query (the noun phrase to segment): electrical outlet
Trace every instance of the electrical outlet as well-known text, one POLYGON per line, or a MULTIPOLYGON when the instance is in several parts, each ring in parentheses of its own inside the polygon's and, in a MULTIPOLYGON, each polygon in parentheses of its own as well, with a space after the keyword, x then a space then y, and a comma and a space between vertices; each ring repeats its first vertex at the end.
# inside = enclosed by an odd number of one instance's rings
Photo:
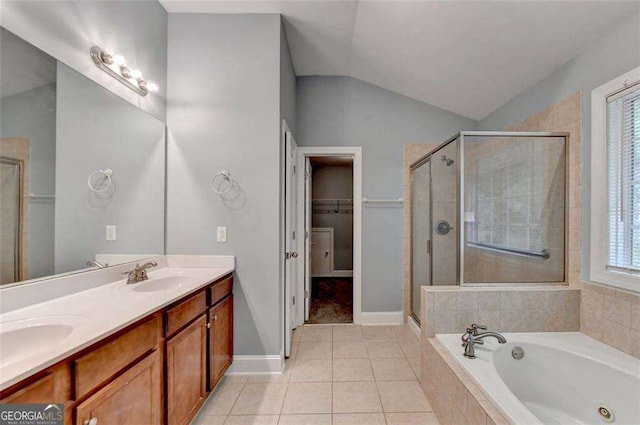
POLYGON ((227 242, 227 228, 225 227, 217 227, 217 242, 227 242))
POLYGON ((116 239, 116 225, 107 225, 106 228, 106 240, 109 241, 115 241, 116 239))

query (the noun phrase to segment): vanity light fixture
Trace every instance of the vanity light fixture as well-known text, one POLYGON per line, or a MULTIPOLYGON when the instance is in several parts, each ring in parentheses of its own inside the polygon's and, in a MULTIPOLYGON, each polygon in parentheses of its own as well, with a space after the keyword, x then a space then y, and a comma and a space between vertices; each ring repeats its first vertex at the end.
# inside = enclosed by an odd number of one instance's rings
POLYGON ((155 93, 159 91, 159 84, 153 80, 144 80, 142 72, 138 69, 128 67, 126 60, 122 55, 109 53, 97 46, 93 46, 90 50, 91 57, 96 66, 118 80, 141 96, 145 96, 149 93, 155 93))

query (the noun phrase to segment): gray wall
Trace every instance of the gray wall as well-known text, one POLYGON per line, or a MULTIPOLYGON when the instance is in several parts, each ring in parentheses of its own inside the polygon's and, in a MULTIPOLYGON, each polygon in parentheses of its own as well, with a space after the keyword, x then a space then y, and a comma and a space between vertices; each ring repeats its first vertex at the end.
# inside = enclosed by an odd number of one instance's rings
MULTIPOLYGON (((402 196, 403 143, 437 142, 443 141, 458 131, 475 129, 478 122, 442 109, 416 101, 349 77, 297 77, 297 141, 300 146, 363 146, 363 196, 371 198, 398 198, 402 196)), ((363 210, 363 275, 362 288, 363 312, 402 311, 402 240, 403 228, 402 209, 398 207, 365 206, 363 210)))
POLYGON ((127 1, 3 1, 0 24, 7 29, 122 97, 164 121, 166 113, 167 21, 167 12, 157 0, 127 1), (143 98, 96 67, 89 58, 89 48, 95 44, 107 49, 120 52, 128 59, 130 64, 141 69, 147 77, 158 81, 161 87, 160 92, 143 98))
POLYGON ((234 287, 234 303, 235 353, 245 355, 279 354, 282 346, 282 294, 280 260, 280 199, 279 194, 280 172, 280 15, 169 14, 168 93, 168 189, 167 254, 231 254, 236 256, 237 266, 234 287), (214 173, 227 168, 237 183, 227 195, 221 196, 211 190, 210 181, 214 173), (228 243, 216 243, 216 226, 227 226, 228 243))
POLYGON ((94 258, 96 254, 162 254, 164 249, 164 205, 165 127, 163 123, 63 64, 58 63, 57 93, 55 247, 55 273, 86 268, 86 261, 94 258), (99 194, 91 192, 87 185, 89 173, 106 168, 113 169, 113 182, 109 190, 99 194), (105 241, 105 225, 117 225, 117 241, 105 241))
MULTIPOLYGON (((353 166, 331 166, 316 164, 312 163, 312 199, 353 199, 353 166)), ((313 213, 312 218, 312 227, 329 227, 334 229, 334 270, 353 270, 353 214, 313 213)), ((337 207, 330 205, 318 205, 313 209, 330 210, 337 207)), ((352 209, 352 204, 347 208, 352 209)), ((342 211, 344 206, 339 207, 342 211)))
MULTIPOLYGON (((23 137, 29 139, 31 168, 29 179, 29 191, 41 195, 53 195, 55 190, 56 124, 56 82, 11 96, 0 99, 0 137, 23 137)), ((54 199, 50 198, 25 199, 29 204, 28 239, 29 279, 54 274, 54 199)))
POLYGON ((591 130, 591 94, 592 90, 640 65, 640 12, 630 17, 580 55, 570 61, 535 85, 527 89, 478 123, 481 130, 503 130, 579 91, 583 93, 582 140, 583 145, 582 174, 583 193, 582 198, 583 230, 583 247, 582 269, 584 278, 588 278, 590 259, 590 192, 591 130))

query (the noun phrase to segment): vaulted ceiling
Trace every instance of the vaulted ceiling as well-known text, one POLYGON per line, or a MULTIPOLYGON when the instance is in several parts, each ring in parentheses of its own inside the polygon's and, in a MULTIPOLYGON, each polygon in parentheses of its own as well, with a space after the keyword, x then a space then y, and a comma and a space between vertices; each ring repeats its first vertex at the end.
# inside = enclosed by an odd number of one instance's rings
POLYGON ((160 0, 169 12, 184 13, 282 13, 286 31, 296 75, 334 75, 351 76, 400 94, 476 119, 481 119, 513 97, 574 57, 625 19, 640 10, 640 1, 457 1, 453 0, 425 1, 384 0, 380 1, 316 1, 312 0, 270 1, 160 0))

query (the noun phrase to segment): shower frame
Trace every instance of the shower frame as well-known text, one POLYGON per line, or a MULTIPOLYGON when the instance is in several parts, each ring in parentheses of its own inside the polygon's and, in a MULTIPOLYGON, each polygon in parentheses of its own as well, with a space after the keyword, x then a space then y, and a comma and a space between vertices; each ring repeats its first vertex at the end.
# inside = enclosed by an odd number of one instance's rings
MULTIPOLYGON (((569 164, 570 152, 569 140, 570 134, 566 132, 526 132, 504 131, 463 131, 457 133, 436 147, 428 153, 410 165, 410 176, 418 168, 434 157, 441 149, 458 140, 457 159, 458 169, 456 174, 457 182, 457 224, 456 228, 457 248, 456 286, 476 287, 481 286, 485 287, 524 286, 536 285, 536 286, 568 284, 567 260, 569 237, 569 213, 568 194, 570 181, 569 177, 570 173, 569 164), (545 282, 522 282, 464 283, 464 254, 465 250, 464 229, 465 194, 464 189, 464 157, 465 137, 534 137, 538 138, 551 137, 564 138, 564 157, 565 161, 564 192, 564 277, 563 281, 545 282)), ((433 286, 433 265, 432 261, 433 249, 432 237, 433 233, 433 201, 429 199, 430 218, 429 237, 431 248, 429 259, 430 264, 429 273, 429 283, 433 286)), ((413 280, 413 254, 410 250, 410 294, 409 305, 412 306, 413 280)), ((413 247, 413 229, 410 231, 410 247, 413 247)), ((432 178, 429 183, 432 187, 432 178)))

